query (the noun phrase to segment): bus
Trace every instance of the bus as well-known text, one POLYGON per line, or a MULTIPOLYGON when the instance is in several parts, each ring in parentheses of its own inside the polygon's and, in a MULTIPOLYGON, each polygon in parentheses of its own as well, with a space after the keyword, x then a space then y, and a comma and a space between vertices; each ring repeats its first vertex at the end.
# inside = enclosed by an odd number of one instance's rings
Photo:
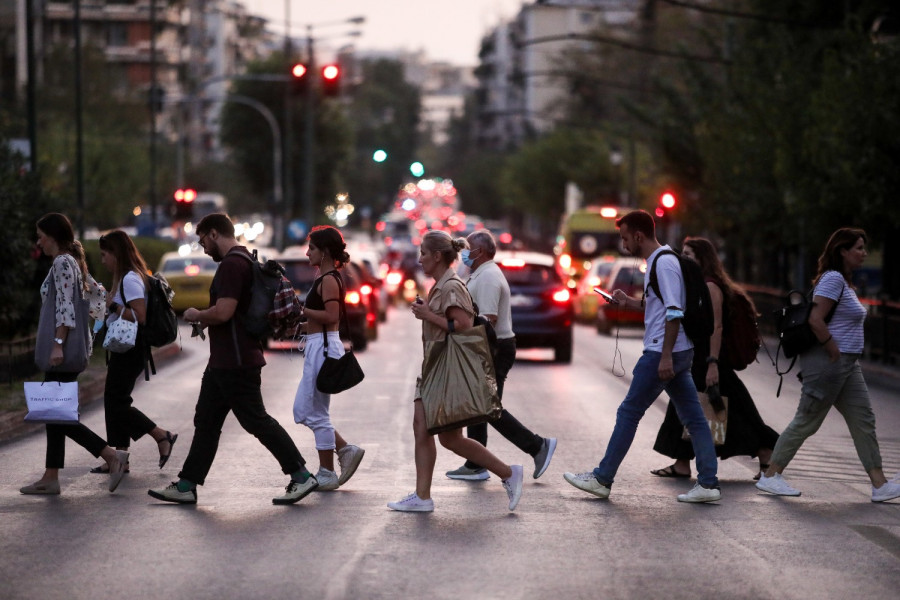
POLYGON ((615 221, 634 209, 628 207, 608 206, 591 206, 578 209, 563 216, 554 248, 554 253, 557 258, 557 267, 566 280, 569 287, 574 287, 591 266, 591 261, 598 257, 608 255, 617 256, 621 254, 620 239, 615 221))

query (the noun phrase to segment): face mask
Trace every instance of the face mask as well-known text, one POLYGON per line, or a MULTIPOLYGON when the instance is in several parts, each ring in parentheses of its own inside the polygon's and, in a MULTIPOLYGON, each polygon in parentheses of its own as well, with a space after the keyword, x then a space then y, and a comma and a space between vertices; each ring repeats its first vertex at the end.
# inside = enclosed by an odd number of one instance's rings
POLYGON ((471 268, 474 263, 474 259, 470 257, 471 251, 468 249, 464 249, 460 251, 461 260, 467 267, 471 268))

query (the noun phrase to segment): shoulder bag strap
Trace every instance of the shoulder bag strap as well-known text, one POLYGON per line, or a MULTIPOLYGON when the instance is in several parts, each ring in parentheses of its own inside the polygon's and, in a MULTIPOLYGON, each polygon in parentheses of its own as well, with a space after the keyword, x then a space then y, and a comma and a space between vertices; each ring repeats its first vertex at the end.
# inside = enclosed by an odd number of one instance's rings
MULTIPOLYGON (((325 275, 332 274, 339 286, 339 327, 338 332, 340 337, 341 326, 344 326, 350 346, 351 352, 353 348, 352 340, 350 336, 349 325, 346 314, 345 301, 342 279, 336 269, 322 276, 323 280, 325 275)), ((327 331, 322 333, 325 338, 323 345, 323 356, 327 357, 328 344, 327 343, 327 331)), ((323 282, 320 283, 320 290, 323 282)))

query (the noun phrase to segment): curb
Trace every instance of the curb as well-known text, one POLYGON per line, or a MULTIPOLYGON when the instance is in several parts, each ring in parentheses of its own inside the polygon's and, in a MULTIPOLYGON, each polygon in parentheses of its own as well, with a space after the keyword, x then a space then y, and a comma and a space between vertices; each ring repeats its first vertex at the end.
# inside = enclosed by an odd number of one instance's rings
MULTIPOLYGON (((14 440, 43 428, 43 423, 32 423, 24 421, 27 409, 0 414, 0 444, 14 440)), ((85 407, 98 400, 102 402, 106 376, 106 367, 93 367, 86 370, 79 378, 87 376, 85 381, 79 383, 79 407, 85 407)), ((166 346, 152 350, 153 361, 159 367, 176 357, 181 351, 181 347, 176 341, 166 346)))

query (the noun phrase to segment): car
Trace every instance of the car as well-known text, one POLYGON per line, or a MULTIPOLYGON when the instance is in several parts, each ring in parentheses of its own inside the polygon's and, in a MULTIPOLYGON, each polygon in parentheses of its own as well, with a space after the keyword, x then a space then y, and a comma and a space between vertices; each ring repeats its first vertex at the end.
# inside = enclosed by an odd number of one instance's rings
POLYGON ((209 305, 209 289, 216 272, 218 265, 212 258, 201 252, 168 252, 162 256, 157 271, 165 277, 170 287, 175 292, 172 304, 173 309, 177 312, 182 312, 188 308, 206 309, 209 305))
POLYGON ((555 260, 552 255, 530 252, 511 252, 501 251, 495 257, 495 261, 505 276, 510 287, 510 304, 513 330, 518 348, 548 347, 554 349, 554 361, 562 363, 570 363, 572 358, 574 314, 570 292, 555 266, 555 260))
POLYGON ((360 267, 364 281, 371 289, 371 303, 376 310, 378 322, 385 322, 387 319, 387 313, 388 307, 391 302, 387 288, 384 281, 379 274, 381 263, 377 256, 374 252, 367 252, 353 251, 351 254, 352 261, 360 267))
POLYGON ((603 287, 603 283, 612 270, 616 260, 616 256, 608 255, 594 259, 584 277, 579 280, 573 292, 573 305, 576 321, 592 324, 596 321, 598 308, 601 300, 598 294, 594 291, 594 287, 603 287))
MULTIPOLYGON (((616 289, 621 289, 628 295, 638 300, 642 298, 646 268, 646 261, 636 258, 616 258, 608 274, 600 278, 600 283, 596 286, 610 293, 616 289)), ((644 319, 644 310, 636 308, 627 308, 620 305, 599 301, 595 322, 598 333, 609 334, 614 327, 625 326, 634 326, 643 327, 644 319)))
MULTIPOLYGON (((357 271, 348 265, 340 271, 345 287, 345 302, 347 321, 349 329, 349 339, 355 350, 361 351, 366 349, 369 339, 368 315, 369 311, 357 271)), ((285 268, 285 275, 292 285, 299 297, 304 302, 318 274, 318 268, 310 264, 305 247, 293 246, 274 258, 285 268)))

